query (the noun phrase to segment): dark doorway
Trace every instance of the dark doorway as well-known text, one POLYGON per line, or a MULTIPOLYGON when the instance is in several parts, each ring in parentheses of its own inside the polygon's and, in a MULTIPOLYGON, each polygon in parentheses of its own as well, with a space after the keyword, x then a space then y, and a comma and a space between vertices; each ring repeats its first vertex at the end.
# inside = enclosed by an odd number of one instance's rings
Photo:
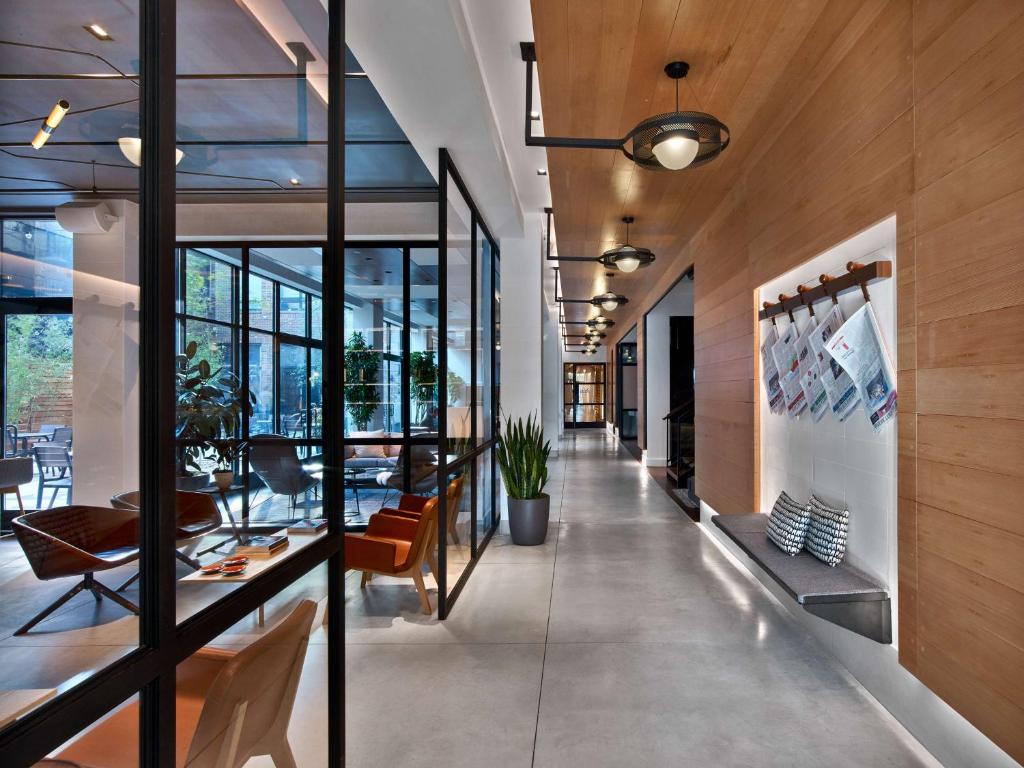
POLYGON ((616 379, 618 395, 616 401, 618 410, 617 419, 620 439, 624 441, 635 441, 637 437, 638 380, 637 357, 637 344, 633 342, 620 342, 618 346, 617 362, 618 372, 616 379))
POLYGON ((596 428, 605 426, 605 363, 564 363, 563 396, 564 424, 565 428, 596 428))

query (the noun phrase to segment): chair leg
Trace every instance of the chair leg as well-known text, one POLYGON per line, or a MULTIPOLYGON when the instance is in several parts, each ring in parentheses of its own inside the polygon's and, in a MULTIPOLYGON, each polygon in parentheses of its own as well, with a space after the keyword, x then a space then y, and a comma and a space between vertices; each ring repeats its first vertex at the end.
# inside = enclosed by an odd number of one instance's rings
POLYGON ((100 582, 93 579, 93 589, 103 595, 109 598, 123 607, 136 615, 140 614, 138 606, 133 603, 109 588, 100 582))
POLYGON ((123 583, 115 588, 115 592, 122 592, 137 580, 140 578, 141 572, 136 572, 136 573, 123 582, 123 583))
POLYGON ((436 556, 431 552, 427 557, 428 564, 430 571, 434 578, 436 583, 439 583, 439 570, 437 561, 436 556))
POLYGON ((367 571, 363 571, 361 578, 360 588, 364 588, 371 579, 373 575, 367 571))
POLYGON ((412 574, 412 578, 415 583, 422 607, 424 615, 432 615, 433 611, 430 602, 428 594, 426 590, 421 572, 415 571, 412 574))
POLYGON ((45 481, 45 474, 41 471, 39 476, 38 487, 37 502, 36 509, 41 510, 42 508, 42 500, 45 481))
POLYGON ((14 635, 21 635, 25 634, 33 627, 51 614, 73 597, 86 588, 88 582, 84 579, 66 593, 20 628, 14 632, 14 635))
POLYGON ((15 487, 15 493, 17 497, 19 509, 21 514, 25 514, 25 510, 22 498, 19 487, 15 487))
POLYGON ((60 489, 58 488, 54 488, 53 493, 50 500, 47 509, 52 508, 54 505, 56 497, 60 489))
POLYGON ((199 561, 191 557, 179 550, 175 550, 175 555, 178 560, 190 566, 194 570, 198 570, 202 567, 199 561))
POLYGON ((297 764, 289 744, 285 738, 281 743, 272 748, 270 756, 276 768, 297 768, 297 764))

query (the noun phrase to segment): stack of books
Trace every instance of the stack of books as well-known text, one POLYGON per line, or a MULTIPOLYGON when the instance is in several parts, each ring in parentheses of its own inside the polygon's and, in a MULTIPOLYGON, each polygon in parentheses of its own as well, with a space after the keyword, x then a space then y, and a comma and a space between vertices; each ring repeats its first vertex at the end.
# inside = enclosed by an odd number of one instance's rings
POLYGON ((281 534, 275 535, 253 535, 245 537, 234 549, 234 554, 239 556, 260 557, 269 557, 288 545, 288 536, 281 534))
POLYGON ((299 520, 293 523, 288 527, 287 532, 290 535, 305 535, 316 534, 327 529, 328 523, 326 519, 322 518, 309 519, 299 520))

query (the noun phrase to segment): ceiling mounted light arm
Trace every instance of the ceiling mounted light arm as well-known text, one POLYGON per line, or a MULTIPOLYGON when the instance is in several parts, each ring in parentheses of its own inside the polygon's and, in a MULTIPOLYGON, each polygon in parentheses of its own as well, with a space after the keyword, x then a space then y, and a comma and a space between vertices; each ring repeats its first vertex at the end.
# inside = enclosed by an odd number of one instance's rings
POLYGON ((552 222, 553 209, 545 206, 544 211, 546 215, 546 225, 547 229, 545 238, 546 242, 545 247, 545 261, 551 261, 594 262, 600 260, 590 257, 551 256, 552 222))
POLYGON ((672 61, 664 67, 665 74, 676 81, 676 108, 674 112, 657 115, 642 121, 621 139, 536 136, 532 135, 533 91, 533 72, 536 61, 535 43, 521 42, 520 47, 523 60, 526 64, 526 105, 524 121, 526 145, 559 148, 609 149, 621 151, 626 157, 642 167, 652 170, 679 170, 702 165, 716 158, 729 145, 730 135, 728 127, 712 115, 702 112, 680 111, 678 101, 678 81, 687 75, 690 66, 684 61, 672 61))

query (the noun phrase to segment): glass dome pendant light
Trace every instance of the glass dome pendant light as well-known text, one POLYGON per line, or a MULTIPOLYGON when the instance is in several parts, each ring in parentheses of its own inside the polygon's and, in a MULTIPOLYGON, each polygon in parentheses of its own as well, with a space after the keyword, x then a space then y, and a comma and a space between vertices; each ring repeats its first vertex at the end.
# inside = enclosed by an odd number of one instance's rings
MULTIPOLYGON (((696 157, 700 147, 699 134, 690 127, 677 127, 663 131, 652 139, 651 151, 659 163, 668 170, 680 170, 690 165, 696 157)), ((675 113, 679 113, 679 81, 686 73, 688 66, 681 62, 673 62, 666 67, 666 74, 675 80, 675 113)))
POLYGON ((649 249, 633 247, 629 242, 629 226, 635 219, 631 216, 625 216, 621 219, 626 226, 626 238, 624 244, 606 251, 598 260, 607 268, 615 268, 625 273, 630 273, 641 267, 646 267, 655 260, 655 255, 649 249))

